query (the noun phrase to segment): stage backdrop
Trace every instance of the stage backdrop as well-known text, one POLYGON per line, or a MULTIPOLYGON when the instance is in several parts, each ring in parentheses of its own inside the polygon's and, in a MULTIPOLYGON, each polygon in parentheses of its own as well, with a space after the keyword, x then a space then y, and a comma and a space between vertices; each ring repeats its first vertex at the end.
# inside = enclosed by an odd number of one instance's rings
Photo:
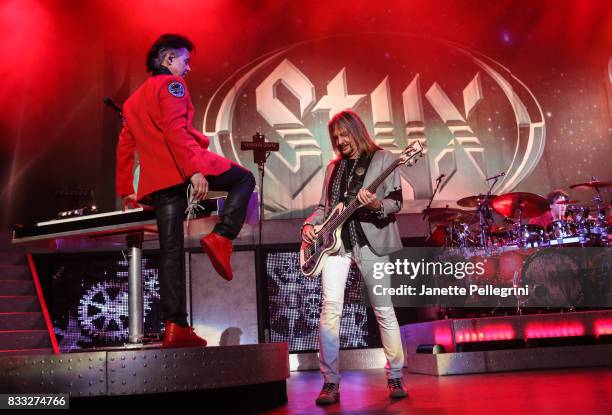
MULTIPOLYGON (((258 173, 250 153, 240 152, 240 144, 258 131, 280 144, 280 150, 268 158, 265 193, 266 219, 305 217, 319 199, 324 167, 332 157, 326 124, 334 113, 348 107, 361 115, 378 144, 396 154, 414 139, 427 144, 427 155, 413 168, 401 168, 406 212, 421 210, 430 196, 437 177, 444 174, 436 205, 451 204, 459 198, 487 190, 486 178, 498 173, 506 173, 492 190, 497 194, 517 190, 541 193, 591 179, 612 179, 611 157, 612 49, 612 16, 610 2, 530 1, 473 2, 469 1, 414 2, 392 1, 383 5, 370 1, 300 2, 181 1, 171 6, 161 1, 135 1, 52 2, 32 0, 9 0, 0 5, 0 20, 5 28, 1 40, 8 59, 2 66, 4 112, 0 113, 2 178, 2 219, 4 226, 54 217, 58 210, 94 202, 104 211, 119 207, 114 195, 114 150, 120 125, 117 115, 101 103, 105 95, 121 103, 145 80, 144 59, 147 48, 161 32, 181 32, 193 38, 196 48, 187 82, 197 111, 196 126, 211 137, 212 149, 258 173)), ((572 198, 589 201, 589 191, 571 192, 572 198)))

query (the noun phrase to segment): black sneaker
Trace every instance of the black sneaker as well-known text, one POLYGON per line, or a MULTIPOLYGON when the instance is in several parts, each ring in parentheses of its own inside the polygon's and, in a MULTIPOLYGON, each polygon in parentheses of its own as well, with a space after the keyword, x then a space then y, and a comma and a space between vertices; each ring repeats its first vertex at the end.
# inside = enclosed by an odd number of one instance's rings
POLYGON ((387 381, 389 392, 389 397, 399 399, 407 397, 408 395, 403 386, 402 378, 396 378, 392 379, 388 379, 387 381))
POLYGON ((316 405, 329 405, 338 402, 340 397, 339 390, 339 384, 333 383, 324 383, 321 391, 316 401, 316 405))

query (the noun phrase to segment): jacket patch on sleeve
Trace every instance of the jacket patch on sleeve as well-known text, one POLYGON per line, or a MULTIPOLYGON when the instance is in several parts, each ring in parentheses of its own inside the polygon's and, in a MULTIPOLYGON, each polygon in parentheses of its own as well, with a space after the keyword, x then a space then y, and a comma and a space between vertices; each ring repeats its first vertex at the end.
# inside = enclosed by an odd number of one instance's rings
POLYGON ((180 98, 184 97, 185 93, 185 89, 182 83, 177 81, 169 83, 168 86, 168 90, 170 94, 178 98, 180 98))

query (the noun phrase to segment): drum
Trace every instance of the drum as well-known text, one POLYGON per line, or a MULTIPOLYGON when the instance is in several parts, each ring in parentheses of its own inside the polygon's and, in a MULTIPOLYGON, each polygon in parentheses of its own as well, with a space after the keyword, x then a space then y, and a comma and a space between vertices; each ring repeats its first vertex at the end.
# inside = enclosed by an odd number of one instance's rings
POLYGON ((548 225, 547 230, 547 234, 549 240, 566 238, 574 236, 578 234, 575 224, 573 222, 561 220, 557 220, 548 225))
POLYGON ((465 233, 459 225, 450 224, 452 225, 444 225, 440 224, 435 226, 429 239, 429 245, 436 247, 446 247, 473 246, 473 242, 470 238, 469 233, 465 233))
POLYGON ((541 244, 544 240, 544 236, 545 232, 542 226, 533 224, 525 224, 517 226, 517 242, 521 245, 525 246, 526 245, 541 244))
POLYGON ((436 225, 429 239, 429 245, 436 247, 446 247, 451 246, 451 235, 447 225, 436 225))
POLYGON ((612 307, 612 250, 605 248, 596 248, 589 251, 588 260, 588 279, 593 288, 592 295, 587 296, 588 305, 592 307, 612 307))
POLYGON ((498 261, 499 265, 498 270, 498 281, 500 285, 507 286, 520 285, 521 273, 525 260, 532 254, 533 250, 524 251, 526 250, 517 249, 517 250, 506 251, 500 255, 498 261))
POLYGON ((585 291, 588 287, 583 274, 580 270, 578 260, 570 253, 561 248, 544 248, 533 254, 526 259, 521 271, 521 279, 520 286, 529 286, 529 296, 523 305, 529 307, 575 308, 584 305, 585 291))
POLYGON ((595 245, 606 245, 608 237, 608 228, 605 223, 603 223, 595 219, 590 218, 581 222, 578 228, 578 233, 583 237, 588 240, 595 245))
POLYGON ((480 286, 483 286, 487 284, 496 284, 499 265, 499 261, 498 257, 493 255, 489 256, 478 255, 470 258, 470 262, 474 264, 475 269, 483 269, 483 274, 475 273, 470 277, 470 283, 480 286))

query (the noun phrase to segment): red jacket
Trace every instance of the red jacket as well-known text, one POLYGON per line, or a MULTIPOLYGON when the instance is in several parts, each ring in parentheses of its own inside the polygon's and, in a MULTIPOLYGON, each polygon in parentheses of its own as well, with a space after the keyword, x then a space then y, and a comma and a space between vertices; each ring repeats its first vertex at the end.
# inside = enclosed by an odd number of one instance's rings
POLYGON ((194 110, 187 88, 183 79, 177 76, 161 74, 149 77, 128 99, 123 106, 125 122, 119 137, 116 153, 117 158, 116 175, 116 191, 119 196, 123 197, 134 193, 133 180, 134 150, 138 152, 140 166, 137 199, 141 200, 153 192, 185 182, 198 171, 205 175, 218 175, 228 170, 231 166, 231 161, 207 150, 210 140, 192 126, 194 110))

